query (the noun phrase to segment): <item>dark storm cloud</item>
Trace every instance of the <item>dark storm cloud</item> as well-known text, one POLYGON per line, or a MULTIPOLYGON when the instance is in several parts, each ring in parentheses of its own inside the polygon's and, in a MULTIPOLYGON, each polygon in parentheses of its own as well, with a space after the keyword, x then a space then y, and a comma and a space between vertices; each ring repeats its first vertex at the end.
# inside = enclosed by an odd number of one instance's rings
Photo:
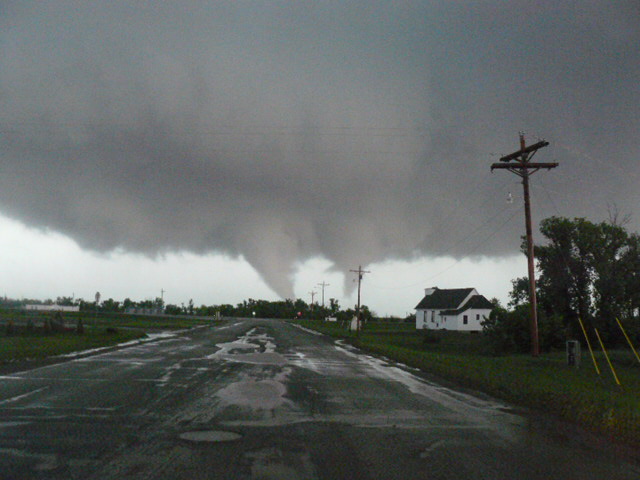
POLYGON ((538 219, 551 214, 604 216, 612 203, 632 214, 637 204, 640 17, 636 2, 279 2, 0 2, 0 211, 31 225, 66 233, 91 250, 108 251, 117 248, 154 255, 172 251, 217 252, 244 256, 280 295, 293 297, 290 275, 298 262, 317 255, 328 258, 341 270, 388 258, 408 258, 415 254, 500 255, 517 251, 522 228, 520 216, 485 242, 508 218, 506 192, 519 192, 515 177, 502 171, 490 176, 488 165, 517 148, 518 129, 547 138, 552 146, 540 152, 540 160, 561 162, 561 168, 535 177, 544 188, 535 199, 538 219))

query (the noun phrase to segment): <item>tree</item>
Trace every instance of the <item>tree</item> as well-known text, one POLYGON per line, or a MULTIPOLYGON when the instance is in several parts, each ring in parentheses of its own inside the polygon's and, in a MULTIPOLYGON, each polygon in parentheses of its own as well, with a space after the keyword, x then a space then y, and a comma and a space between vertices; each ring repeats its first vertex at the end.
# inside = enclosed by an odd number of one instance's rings
POLYGON ((235 311, 233 305, 228 304, 225 304, 218 306, 218 310, 219 310, 221 315, 224 316, 234 316, 235 311))
POLYGON ((309 307, 305 301, 301 299, 297 299, 294 301, 295 313, 297 315, 299 311, 303 317, 308 315, 309 307))
POLYGON ((181 308, 179 306, 171 304, 167 304, 165 308, 165 313, 169 315, 179 315, 183 313, 181 308))
POLYGON ((360 310, 361 315, 361 319, 363 323, 369 322, 375 315, 375 313, 371 311, 367 305, 361 305, 360 310))
POLYGON ((624 293, 625 302, 624 307, 625 311, 624 316, 628 318, 638 317, 640 310, 640 237, 637 233, 629 236, 627 243, 628 247, 621 260, 621 264, 625 267, 625 295, 624 293))
POLYGON ((111 298, 109 298, 109 299, 102 302, 101 307, 101 311, 106 312, 119 312, 120 310, 120 302, 116 301, 115 301, 111 298))
POLYGON ((336 313, 340 310, 339 301, 334 298, 330 298, 329 301, 329 309, 332 315, 336 313))
POLYGON ((76 305, 75 301, 74 301, 73 297, 63 296, 61 297, 57 297, 56 301, 54 302, 58 305, 63 306, 72 306, 76 305))
POLYGON ((508 306, 513 308, 523 304, 528 303, 529 299, 529 279, 526 277, 519 277, 511 281, 512 285, 512 289, 509 295, 510 300, 508 306))
POLYGON ((541 221, 540 231, 548 240, 547 244, 536 247, 537 266, 540 271, 538 284, 541 309, 549 316, 558 315, 575 331, 578 317, 598 329, 607 340, 618 340, 620 335, 614 319, 631 315, 640 303, 640 241, 636 235, 630 235, 623 226, 615 221, 594 223, 582 218, 571 219, 552 217, 541 221))
POLYGON ((597 245, 593 245, 591 260, 594 273, 594 306, 597 313, 597 325, 604 331, 604 335, 608 338, 617 337, 618 329, 615 323, 615 318, 621 317, 624 309, 625 283, 627 279, 625 274, 626 267, 622 262, 628 249, 628 234, 623 227, 607 223, 600 223, 598 227, 597 245))
POLYGON ((552 217, 542 221, 540 225, 540 231, 550 241, 546 246, 535 246, 535 252, 538 268, 541 273, 538 280, 538 286, 541 307, 547 315, 558 314, 563 316, 566 322, 571 323, 578 317, 585 319, 590 318, 590 293, 592 281, 592 269, 586 257, 593 244, 592 237, 595 233, 591 223, 583 219, 570 220, 565 218, 552 217))
MULTIPOLYGON (((494 307, 488 318, 482 322, 483 332, 490 354, 498 355, 529 352, 531 333, 529 327, 529 317, 530 307, 527 303, 516 306, 513 311, 508 311, 497 303, 494 307)), ((556 315, 548 316, 541 312, 538 319, 540 347, 542 351, 549 351, 553 348, 561 348, 566 338, 566 332, 560 316, 556 315)))

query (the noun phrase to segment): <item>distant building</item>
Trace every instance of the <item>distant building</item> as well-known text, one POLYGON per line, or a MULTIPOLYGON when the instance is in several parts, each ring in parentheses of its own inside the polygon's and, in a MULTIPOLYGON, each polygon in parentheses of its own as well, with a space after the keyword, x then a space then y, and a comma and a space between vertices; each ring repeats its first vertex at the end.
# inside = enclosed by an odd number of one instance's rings
POLYGON ((490 301, 478 293, 475 288, 448 289, 440 289, 436 287, 425 289, 425 296, 416 307, 416 329, 441 329, 461 331, 482 331, 481 322, 488 317, 493 307, 490 301))
POLYGON ((79 312, 79 306, 63 306, 55 304, 51 305, 31 304, 27 304, 24 308, 29 311, 50 311, 73 312, 79 312))

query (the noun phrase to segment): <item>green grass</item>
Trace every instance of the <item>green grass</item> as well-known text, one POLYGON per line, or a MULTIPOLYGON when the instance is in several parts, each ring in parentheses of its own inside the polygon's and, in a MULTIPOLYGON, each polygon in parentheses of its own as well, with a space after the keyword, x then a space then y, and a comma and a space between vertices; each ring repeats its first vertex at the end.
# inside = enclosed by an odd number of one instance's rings
POLYGON ((63 313, 64 323, 69 331, 58 333, 44 333, 43 325, 46 320, 51 318, 51 313, 33 312, 2 309, 0 313, 0 364, 4 364, 31 359, 38 360, 48 357, 113 345, 144 337, 148 331, 184 329, 213 323, 209 320, 177 317, 115 314, 89 314, 82 312, 63 313), (83 323, 86 332, 80 336, 73 331, 80 318, 83 323), (11 321, 14 325, 14 334, 7 335, 6 326, 11 321), (32 331, 27 331, 26 326, 30 320, 33 326, 32 331))
MULTIPOLYGON (((134 315, 111 313, 101 313, 97 314, 84 312, 68 312, 63 314, 65 325, 69 327, 74 327, 80 318, 85 326, 104 328, 110 327, 119 328, 139 328, 149 330, 164 330, 185 329, 207 324, 213 324, 211 320, 183 317, 134 315)), ((0 311, 0 328, 4 328, 8 320, 12 320, 17 326, 31 320, 36 327, 41 326, 46 320, 51 318, 51 314, 47 312, 0 311)))
POLYGON ((405 327, 385 330, 374 324, 367 325, 359 337, 338 326, 317 322, 302 322, 305 326, 336 337, 344 338, 360 348, 389 358, 467 387, 482 391, 515 404, 541 410, 580 424, 593 431, 606 434, 640 446, 640 366, 631 352, 623 350, 610 352, 621 386, 617 386, 602 353, 595 354, 602 374, 596 374, 588 351, 583 351, 580 369, 567 367, 564 352, 553 352, 534 358, 528 355, 512 355, 497 357, 488 355, 482 335, 442 331, 429 333, 427 342, 423 341, 425 332, 410 331, 405 327))
POLYGON ((85 324, 104 327, 113 326, 121 328, 136 328, 162 330, 185 329, 207 324, 212 324, 212 321, 208 320, 185 318, 180 317, 156 316, 129 315, 121 314, 102 314, 97 317, 86 315, 82 317, 85 324))
POLYGON ((145 337, 144 331, 138 330, 119 330, 115 333, 108 333, 103 329, 93 330, 88 328, 82 336, 72 332, 49 334, 23 334, 7 336, 0 336, 0 363, 10 363, 19 361, 44 359, 48 357, 113 345, 124 342, 145 337))

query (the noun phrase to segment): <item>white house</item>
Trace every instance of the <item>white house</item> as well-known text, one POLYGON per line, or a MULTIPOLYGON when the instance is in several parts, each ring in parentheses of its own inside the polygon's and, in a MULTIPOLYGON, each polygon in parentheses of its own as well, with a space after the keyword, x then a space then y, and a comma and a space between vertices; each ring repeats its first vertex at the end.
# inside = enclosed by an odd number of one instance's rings
POLYGON ((493 307, 492 303, 477 292, 475 288, 449 289, 440 289, 436 287, 425 289, 425 296, 416 307, 416 329, 441 329, 463 331, 482 331, 481 323, 490 313, 493 307))

